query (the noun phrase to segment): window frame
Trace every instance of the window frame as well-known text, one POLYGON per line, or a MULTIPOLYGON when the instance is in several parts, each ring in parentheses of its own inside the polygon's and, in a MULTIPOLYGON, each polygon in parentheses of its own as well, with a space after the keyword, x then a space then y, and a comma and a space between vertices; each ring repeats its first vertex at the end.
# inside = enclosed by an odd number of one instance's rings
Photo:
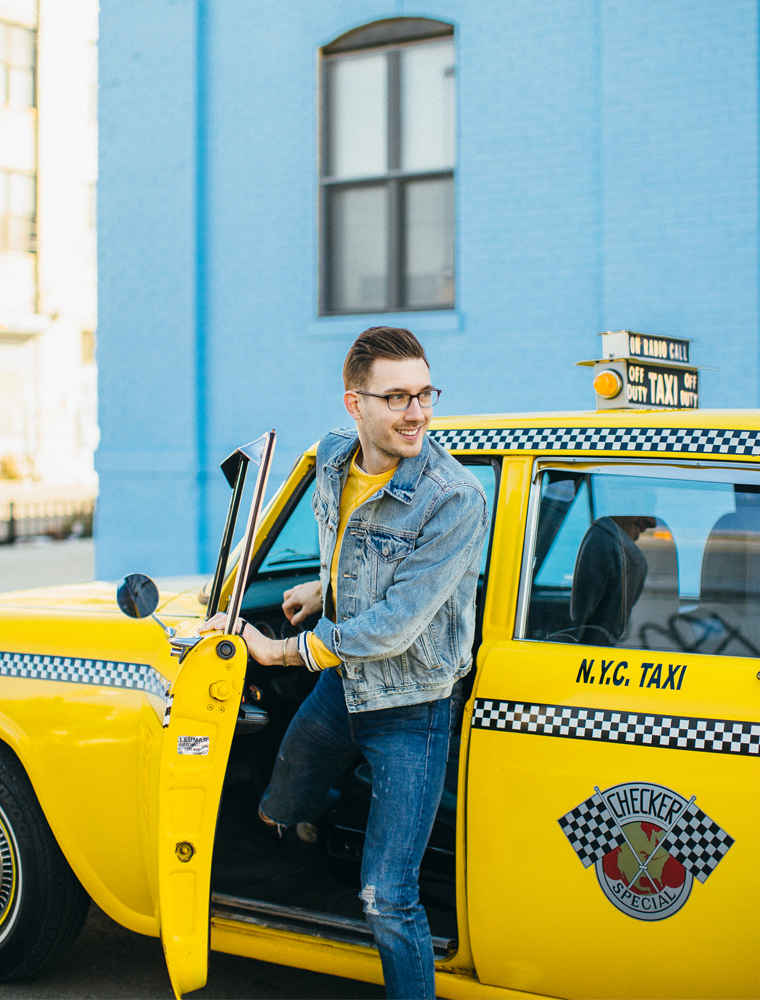
MULTIPOLYGON (((6 51, 9 44, 10 29, 20 29, 29 33, 32 37, 32 64, 30 68, 32 86, 31 103, 25 106, 25 109, 36 109, 38 98, 38 29, 11 19, 0 18, 0 30, 6 34, 6 51)), ((10 72, 12 68, 27 69, 12 62, 10 58, 0 59, 0 71, 5 77, 6 100, 0 107, 5 109, 12 108, 8 100, 10 93, 10 72)))
POLYGON ((453 24, 450 32, 419 38, 329 52, 331 45, 322 50, 320 63, 319 196, 319 276, 319 316, 368 315, 387 313, 449 311, 456 308, 456 209, 454 215, 453 299, 445 305, 411 306, 404 304, 406 223, 405 214, 405 187, 411 181, 450 180, 455 189, 456 167, 440 170, 406 171, 401 168, 401 51, 408 48, 439 43, 445 39, 456 40, 453 24), (384 173, 341 180, 328 172, 330 148, 330 65, 338 60, 386 52, 388 59, 387 121, 388 167, 384 173), (330 236, 331 202, 336 191, 379 186, 387 190, 387 226, 388 242, 386 263, 388 284, 386 305, 372 308, 340 309, 333 307, 332 246, 330 236))
POLYGON ((532 573, 538 529, 541 495, 541 474, 549 470, 564 470, 587 473, 600 472, 612 466, 649 467, 655 466, 674 470, 706 471, 733 470, 760 475, 760 465, 755 463, 657 458, 636 458, 624 456, 599 458, 590 455, 582 457, 553 458, 538 456, 534 460, 531 476, 520 572, 518 594, 513 631, 513 639, 533 643, 542 643, 546 640, 532 638, 526 634, 531 593, 533 582, 532 573))

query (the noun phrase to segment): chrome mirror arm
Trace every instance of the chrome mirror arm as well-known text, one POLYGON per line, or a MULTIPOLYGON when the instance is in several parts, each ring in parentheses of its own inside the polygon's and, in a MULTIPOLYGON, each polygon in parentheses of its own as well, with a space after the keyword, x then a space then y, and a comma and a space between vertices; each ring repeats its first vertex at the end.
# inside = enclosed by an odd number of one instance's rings
POLYGON ((168 639, 173 639, 176 633, 176 629, 172 627, 165 625, 155 613, 151 613, 151 617, 157 622, 164 631, 168 639))

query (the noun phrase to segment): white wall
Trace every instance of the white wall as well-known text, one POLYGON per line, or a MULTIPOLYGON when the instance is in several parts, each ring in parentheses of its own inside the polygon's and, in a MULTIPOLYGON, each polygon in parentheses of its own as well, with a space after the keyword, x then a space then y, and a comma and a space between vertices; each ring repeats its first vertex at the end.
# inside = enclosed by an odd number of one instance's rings
POLYGON ((0 20, 37 28, 37 109, 0 108, 0 167, 37 171, 37 253, 0 252, 0 459, 11 455, 22 472, 47 483, 97 485, 92 458, 97 444, 96 373, 94 362, 86 356, 96 324, 96 264, 95 191, 97 179, 97 0, 38 0, 11 0, 0 0, 0 20))

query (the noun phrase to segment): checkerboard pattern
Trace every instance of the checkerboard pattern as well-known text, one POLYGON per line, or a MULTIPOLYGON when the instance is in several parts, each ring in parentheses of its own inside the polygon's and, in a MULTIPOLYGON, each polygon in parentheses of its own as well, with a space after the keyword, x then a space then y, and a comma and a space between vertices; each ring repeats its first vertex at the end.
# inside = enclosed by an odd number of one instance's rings
POLYGON ((625 838, 600 795, 597 793, 559 819, 559 824, 579 857, 584 867, 588 868, 598 860, 602 859, 608 852, 625 843, 625 838))
POLYGON ((174 699, 174 695, 172 694, 167 695, 164 715, 163 719, 162 728, 167 728, 170 723, 171 711, 174 699))
POLYGON ((142 690, 164 700, 170 682, 151 666, 146 664, 13 652, 0 652, 0 676, 15 677, 142 690))
POLYGON ((522 702, 481 699, 476 699, 472 719, 472 727, 572 739, 591 740, 744 756, 760 756, 760 724, 752 722, 640 714, 563 705, 534 704, 522 702))
POLYGON ((701 882, 705 881, 735 841, 731 837, 692 802, 686 808, 673 827, 662 840, 660 845, 674 857, 701 882))
POLYGON ((604 427, 543 427, 536 428, 455 429, 431 431, 432 436, 444 447, 450 450, 604 451, 750 455, 760 455, 760 430, 736 430, 728 429, 604 427))

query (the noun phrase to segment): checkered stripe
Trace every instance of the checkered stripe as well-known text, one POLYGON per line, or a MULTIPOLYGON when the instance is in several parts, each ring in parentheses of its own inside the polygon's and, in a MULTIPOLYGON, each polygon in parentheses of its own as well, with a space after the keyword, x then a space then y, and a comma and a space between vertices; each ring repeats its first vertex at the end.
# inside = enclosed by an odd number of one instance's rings
POLYGON ((594 427, 546 427, 542 428, 511 428, 434 430, 430 432, 440 445, 450 450, 607 451, 660 452, 711 454, 760 455, 760 430, 678 428, 594 427))
POLYGON ((170 682, 151 666, 146 664, 13 652, 0 652, 0 676, 15 677, 82 684, 125 688, 144 691, 164 699, 170 682))
POLYGON ((661 841, 661 845, 701 882, 705 881, 734 842, 733 838, 729 835, 694 804, 690 803, 673 827, 661 841))
POLYGON ((640 714, 563 705, 534 704, 523 702, 476 699, 472 719, 472 727, 572 739, 592 740, 715 753, 760 756, 760 723, 640 714))
POLYGON ((601 797, 597 793, 558 820, 561 827, 583 864, 587 868, 604 857, 607 853, 625 842, 625 838, 601 797))

